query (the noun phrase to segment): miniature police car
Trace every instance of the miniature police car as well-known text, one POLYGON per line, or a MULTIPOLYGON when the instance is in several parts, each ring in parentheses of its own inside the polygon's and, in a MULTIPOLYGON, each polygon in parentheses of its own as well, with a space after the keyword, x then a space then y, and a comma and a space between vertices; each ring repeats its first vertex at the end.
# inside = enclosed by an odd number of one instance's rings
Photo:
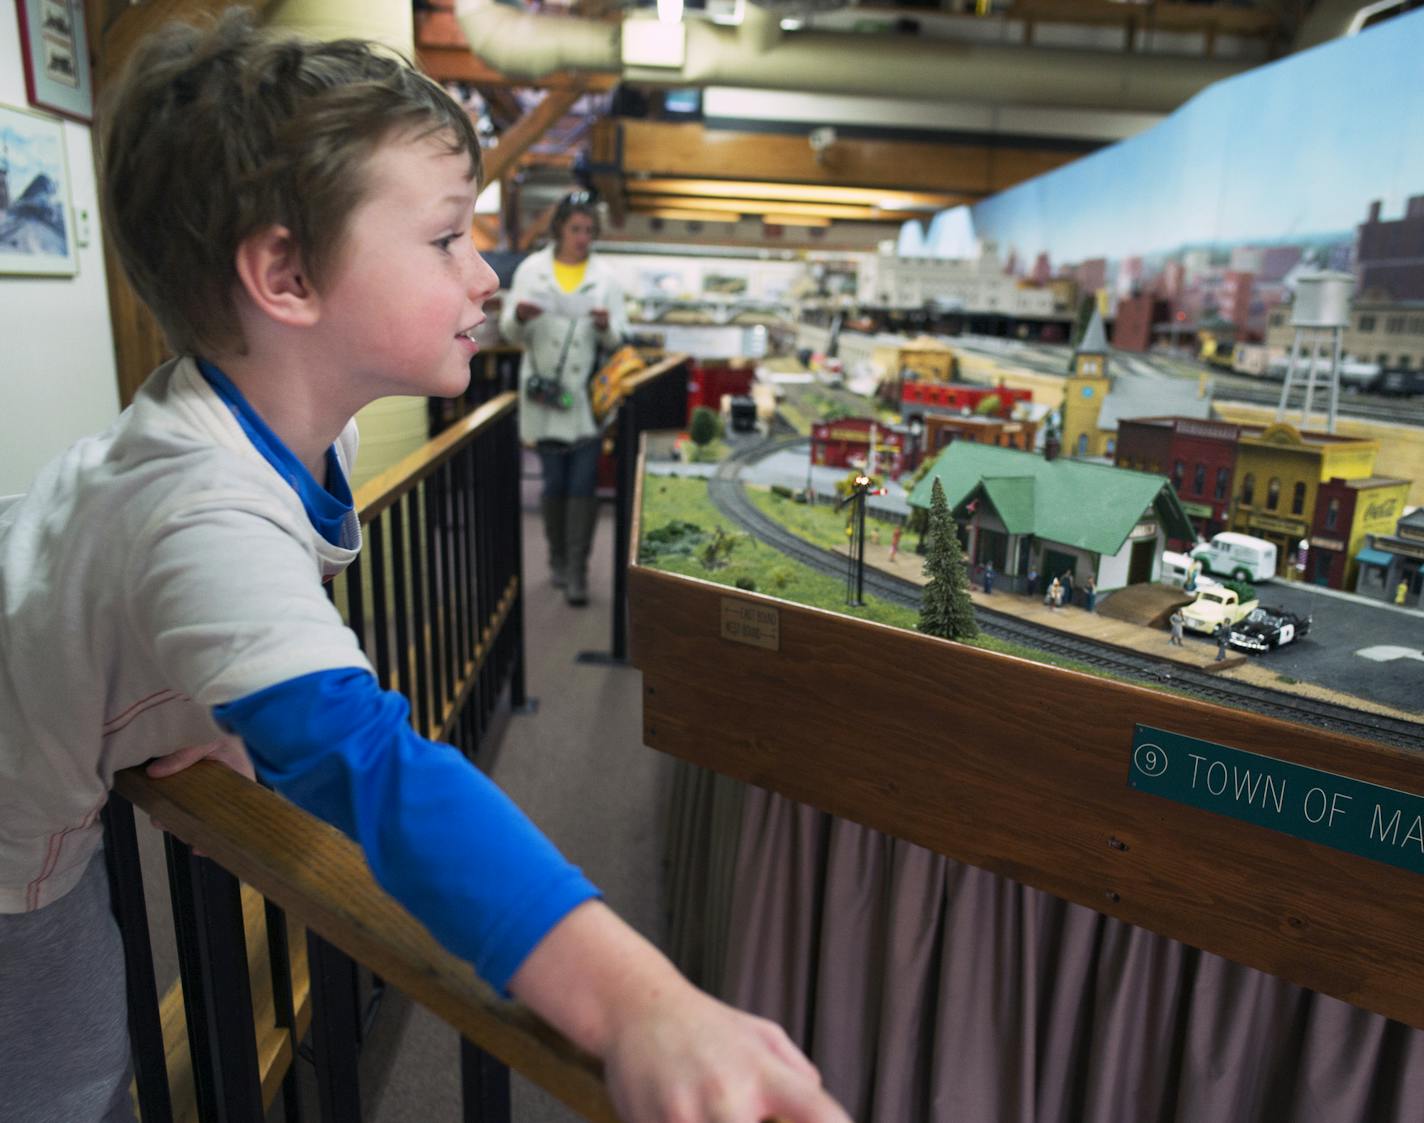
POLYGON ((1245 618, 1233 625, 1229 637, 1230 646, 1258 654, 1290 643, 1309 633, 1312 617, 1308 615, 1303 616, 1278 607, 1263 607, 1254 608, 1245 618))

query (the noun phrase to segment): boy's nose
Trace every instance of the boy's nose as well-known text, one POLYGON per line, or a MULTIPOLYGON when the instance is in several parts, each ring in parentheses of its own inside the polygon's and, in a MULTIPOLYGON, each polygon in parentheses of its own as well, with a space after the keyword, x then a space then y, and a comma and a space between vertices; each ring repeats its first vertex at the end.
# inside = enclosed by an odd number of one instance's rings
POLYGON ((494 294, 499 288, 498 276, 477 250, 474 254, 474 266, 471 272, 468 291, 472 299, 478 302, 482 302, 494 294))

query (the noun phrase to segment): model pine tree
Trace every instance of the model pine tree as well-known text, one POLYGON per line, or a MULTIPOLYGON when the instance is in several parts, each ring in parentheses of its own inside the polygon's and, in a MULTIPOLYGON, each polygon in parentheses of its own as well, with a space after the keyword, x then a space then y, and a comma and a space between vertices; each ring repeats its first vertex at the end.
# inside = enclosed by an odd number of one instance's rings
POLYGON ((954 521, 950 513, 941 483, 938 478, 933 481, 925 540, 925 574, 930 578, 922 596, 919 630, 927 634, 954 640, 970 639, 978 635, 965 567, 954 521))

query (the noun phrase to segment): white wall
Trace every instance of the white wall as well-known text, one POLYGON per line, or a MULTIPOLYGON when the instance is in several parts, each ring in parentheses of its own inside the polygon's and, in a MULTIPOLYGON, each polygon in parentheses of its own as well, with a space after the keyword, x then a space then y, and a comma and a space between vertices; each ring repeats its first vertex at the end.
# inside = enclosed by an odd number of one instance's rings
MULTIPOLYGON (((78 249, 79 269, 77 277, 47 278, 0 276, 0 495, 25 491, 36 470, 78 438, 106 426, 118 413, 118 393, 102 250, 90 129, 66 120, 63 126, 74 209, 89 212, 90 241, 78 249)), ((0 6, 0 103, 16 108, 29 109, 25 90, 16 6, 0 6)))

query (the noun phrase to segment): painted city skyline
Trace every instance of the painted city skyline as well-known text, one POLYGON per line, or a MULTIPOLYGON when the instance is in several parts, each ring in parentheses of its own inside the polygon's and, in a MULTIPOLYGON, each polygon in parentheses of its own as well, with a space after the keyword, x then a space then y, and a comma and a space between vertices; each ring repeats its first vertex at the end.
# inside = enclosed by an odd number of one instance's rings
POLYGON ((1411 199, 1424 195, 1424 148, 1415 135, 1424 116, 1424 13, 1417 12, 1232 78, 1207 89, 1152 129, 956 212, 939 215, 928 233, 917 226, 902 233, 901 253, 927 241, 923 251, 938 256, 961 256, 966 234, 997 244, 1002 260, 1016 260, 1019 273, 1029 274, 1044 254, 1054 268, 1101 260, 1111 281, 1124 259, 1159 264, 1197 249, 1225 258, 1234 247, 1314 246, 1321 265, 1342 264, 1330 247, 1349 244, 1377 201, 1383 223, 1404 218, 1411 199))

